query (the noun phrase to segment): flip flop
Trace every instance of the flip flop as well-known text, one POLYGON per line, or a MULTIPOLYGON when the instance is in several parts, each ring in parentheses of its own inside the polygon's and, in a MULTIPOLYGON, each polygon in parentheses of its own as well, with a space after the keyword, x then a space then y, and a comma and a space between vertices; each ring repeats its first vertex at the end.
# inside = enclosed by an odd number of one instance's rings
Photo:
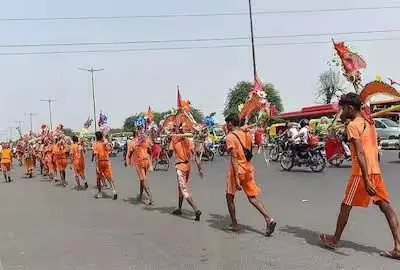
POLYGON ((328 235, 324 234, 321 234, 319 237, 319 239, 324 246, 330 249, 334 250, 338 248, 338 246, 330 241, 328 238, 328 235))
POLYGON ((271 221, 271 222, 267 224, 266 232, 265 235, 266 237, 270 237, 273 233, 277 224, 275 221, 271 221))
POLYGON ((382 251, 384 252, 380 252, 380 256, 384 256, 383 257, 392 259, 396 260, 400 260, 400 255, 396 255, 392 252, 394 251, 382 251))
POLYGON ((239 233, 240 232, 240 228, 235 228, 237 229, 233 228, 233 227, 232 225, 228 225, 224 227, 223 230, 231 232, 239 233))

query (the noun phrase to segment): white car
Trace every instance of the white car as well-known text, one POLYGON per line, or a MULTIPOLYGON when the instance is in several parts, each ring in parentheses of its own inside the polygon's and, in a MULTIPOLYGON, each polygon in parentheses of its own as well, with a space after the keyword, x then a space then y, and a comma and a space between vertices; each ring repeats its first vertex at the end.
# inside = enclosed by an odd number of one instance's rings
POLYGON ((400 137, 400 129, 399 124, 389 119, 385 118, 374 118, 376 130, 377 130, 378 137, 381 139, 399 139, 400 137))

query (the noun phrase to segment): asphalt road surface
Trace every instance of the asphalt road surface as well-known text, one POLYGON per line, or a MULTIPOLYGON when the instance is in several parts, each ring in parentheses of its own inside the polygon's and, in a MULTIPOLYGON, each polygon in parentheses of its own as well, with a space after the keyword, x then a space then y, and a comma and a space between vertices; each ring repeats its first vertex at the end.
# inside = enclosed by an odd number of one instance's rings
MULTIPOLYGON (((320 248, 317 235, 322 232, 333 233, 339 208, 350 168, 328 168, 322 173, 313 173, 308 169, 295 169, 291 172, 282 172, 278 163, 272 163, 267 167, 261 155, 254 158, 257 181, 263 191, 261 198, 278 223, 276 232, 270 239, 263 236, 264 226, 263 219, 249 204, 243 194, 239 193, 236 200, 238 217, 243 229, 239 234, 224 232, 223 227, 229 224, 224 193, 226 168, 227 164, 226 158, 217 157, 214 162, 205 163, 206 178, 201 179, 194 173, 191 182, 193 197, 203 212, 202 221, 193 222, 194 216, 188 205, 184 203, 184 217, 177 217, 170 214, 177 205, 177 194, 174 168, 166 172, 153 172, 148 176, 155 201, 155 206, 146 206, 135 201, 138 190, 138 183, 134 169, 123 167, 120 157, 113 158, 113 170, 120 198, 116 201, 108 198, 94 199, 96 193, 93 167, 89 163, 87 170, 90 186, 88 191, 72 191, 73 184, 72 171, 68 170, 69 187, 64 188, 43 180, 38 174, 32 179, 23 178, 21 168, 16 168, 13 172, 16 182, 0 184, 0 270, 17 269, 42 270, 76 270, 181 269, 319 269, 400 269, 400 263, 379 256, 379 251, 393 248, 392 238, 384 217, 375 206, 365 209, 354 209, 343 237, 342 248, 335 252, 320 248)), ((394 207, 400 215, 399 162, 396 152, 384 152, 381 164, 394 207)))

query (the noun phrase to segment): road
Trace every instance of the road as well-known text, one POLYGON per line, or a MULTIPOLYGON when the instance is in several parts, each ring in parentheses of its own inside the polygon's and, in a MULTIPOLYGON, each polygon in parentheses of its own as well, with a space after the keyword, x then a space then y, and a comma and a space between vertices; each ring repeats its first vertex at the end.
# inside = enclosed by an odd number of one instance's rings
MULTIPOLYGON (((134 170, 123 167, 120 158, 113 158, 113 169, 120 198, 116 201, 109 199, 95 199, 94 170, 90 163, 87 172, 91 187, 86 191, 73 191, 72 171, 68 171, 69 187, 63 188, 42 180, 39 175, 31 179, 22 178, 22 171, 17 167, 14 172, 16 182, 0 184, 0 270, 17 269, 41 270, 102 269, 124 270, 133 269, 286 269, 306 270, 345 269, 400 269, 400 263, 379 256, 379 251, 392 248, 391 234, 383 216, 376 207, 354 210, 343 238, 343 247, 336 252, 321 248, 318 243, 318 233, 323 232, 332 233, 348 175, 349 168, 328 168, 322 173, 311 173, 308 168, 284 173, 276 162, 267 167, 261 155, 254 158, 257 181, 264 192, 260 197, 278 222, 276 233, 269 239, 262 235, 264 228, 263 220, 242 194, 237 195, 237 214, 244 230, 239 234, 228 233, 222 230, 229 222, 225 201, 224 188, 227 159, 218 157, 213 163, 205 163, 206 176, 201 180, 195 173, 190 183, 194 198, 203 212, 202 220, 197 223, 192 221, 193 215, 186 203, 184 217, 176 217, 169 214, 177 205, 175 174, 172 168, 167 172, 153 172, 148 176, 156 204, 151 207, 136 203, 133 198, 137 196, 138 184, 134 170)), ((382 167, 394 206, 400 215, 400 196, 397 152, 385 152, 382 161, 382 167)))

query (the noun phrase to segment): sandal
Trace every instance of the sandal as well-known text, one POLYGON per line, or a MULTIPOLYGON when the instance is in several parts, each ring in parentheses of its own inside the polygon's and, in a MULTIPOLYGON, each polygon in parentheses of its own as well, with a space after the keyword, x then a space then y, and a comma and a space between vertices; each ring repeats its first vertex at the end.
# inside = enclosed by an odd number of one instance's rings
POLYGON ((277 224, 275 221, 272 221, 268 223, 267 226, 265 235, 266 237, 270 237, 273 233, 277 224))
POLYGON ((337 244, 333 242, 330 236, 325 234, 321 234, 319 237, 319 239, 324 246, 330 249, 334 250, 338 248, 337 244))
POLYGON ((400 254, 395 254, 395 252, 393 251, 383 251, 385 252, 381 252, 380 255, 387 258, 398 260, 400 260, 400 254))
POLYGON ((239 227, 235 228, 231 225, 233 224, 229 225, 225 227, 224 228, 225 231, 233 232, 238 233, 240 232, 240 228, 239 227))

